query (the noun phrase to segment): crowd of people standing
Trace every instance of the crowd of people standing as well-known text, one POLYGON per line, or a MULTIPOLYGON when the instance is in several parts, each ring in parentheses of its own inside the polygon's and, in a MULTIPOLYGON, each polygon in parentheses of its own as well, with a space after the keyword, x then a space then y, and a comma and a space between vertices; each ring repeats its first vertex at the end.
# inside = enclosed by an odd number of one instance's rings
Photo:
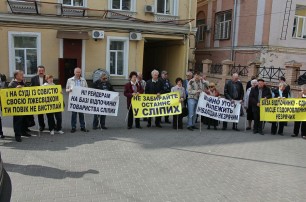
MULTIPOLYGON (((187 71, 185 80, 179 77, 175 79, 175 85, 173 86, 168 78, 168 71, 161 71, 161 77, 158 70, 151 71, 151 79, 144 81, 140 72, 133 71, 129 75, 129 80, 124 87, 124 95, 127 101, 127 128, 132 130, 134 121, 133 112, 133 108, 131 99, 138 94, 154 94, 158 96, 172 92, 178 92, 182 108, 182 113, 178 115, 173 115, 172 126, 174 130, 183 129, 183 117, 187 116, 187 128, 190 132, 199 128, 196 127, 197 117, 196 110, 200 94, 203 92, 211 96, 220 97, 221 93, 217 89, 215 83, 207 81, 205 75, 199 72, 195 72, 187 71)), ((281 98, 287 98, 291 96, 290 86, 286 82, 285 78, 281 77, 278 89, 269 88, 261 78, 257 79, 255 78, 248 82, 246 92, 244 90, 243 84, 239 79, 239 75, 234 73, 231 79, 225 83, 223 95, 226 99, 232 102, 237 101, 242 103, 246 111, 248 123, 246 130, 253 130, 254 134, 258 133, 264 135, 263 127, 264 122, 260 121, 260 99, 281 98), (252 121, 254 122, 252 127, 252 121)), ((13 116, 13 125, 16 141, 21 143, 21 136, 31 136, 28 121, 34 116, 19 116, 13 116)), ((50 113, 46 114, 49 129, 51 136, 56 133, 63 134, 62 125, 62 112, 50 113)), ((37 75, 31 78, 30 86, 43 86, 54 85, 52 75, 45 75, 45 66, 38 66, 37 71, 37 75)), ((76 86, 88 87, 87 81, 81 77, 81 69, 77 67, 74 70, 74 76, 68 79, 65 90, 67 93, 71 93, 76 86)), ((71 134, 77 131, 77 116, 79 118, 81 132, 89 132, 86 126, 85 118, 83 113, 75 112, 71 112, 71 134)), ((96 89, 110 91, 115 91, 108 79, 107 73, 102 73, 101 78, 94 82, 91 87, 96 89)), ((14 78, 8 85, 9 88, 20 88, 26 86, 24 82, 24 76, 21 70, 14 71, 14 78)), ((92 127, 93 130, 102 129, 106 130, 106 115, 94 115, 92 127)), ((300 131, 302 138, 306 139, 306 122, 294 122, 294 133, 292 137, 297 137, 300 131)), ((282 135, 287 122, 272 122, 271 127, 271 135, 277 134, 282 135)), ((203 118, 208 130, 212 127, 217 130, 220 122, 212 118, 203 118)), ((44 113, 38 116, 39 131, 44 131, 46 127, 45 122, 44 113)), ((162 129, 162 117, 155 117, 155 126, 162 129)), ((306 85, 302 85, 299 97, 306 98, 306 85)), ((142 129, 139 118, 135 118, 135 128, 142 129)), ((147 117, 147 127, 152 127, 152 117, 147 117)), ((169 116, 164 116, 164 123, 171 124, 169 116)), ((0 118, 0 132, 1 138, 5 137, 2 130, 1 116, 0 118)), ((223 121, 222 130, 227 130, 228 123, 223 121)), ((237 123, 233 123, 232 130, 239 131, 237 123)))

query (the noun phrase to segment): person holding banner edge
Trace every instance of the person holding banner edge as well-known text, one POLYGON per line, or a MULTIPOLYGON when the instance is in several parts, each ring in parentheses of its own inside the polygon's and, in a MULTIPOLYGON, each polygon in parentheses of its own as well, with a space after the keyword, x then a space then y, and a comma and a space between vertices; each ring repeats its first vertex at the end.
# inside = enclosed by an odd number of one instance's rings
MULTIPOLYGON (((79 86, 84 87, 88 87, 87 83, 85 79, 81 77, 81 68, 77 67, 74 70, 74 76, 68 79, 67 81, 66 88, 66 92, 70 93, 71 92, 73 91, 73 88, 79 86)), ((72 133, 76 132, 77 114, 79 114, 79 119, 80 123, 81 131, 85 132, 89 132, 90 131, 86 129, 84 115, 83 113, 73 112, 72 111, 71 122, 71 128, 72 126, 71 133, 72 133)))
MULTIPOLYGON (((25 116, 13 116, 13 126, 15 135, 15 139, 17 142, 21 142, 22 141, 21 136, 28 136, 26 137, 32 136, 26 132, 26 125, 25 116)), ((22 88, 25 84, 23 80, 24 80, 24 75, 23 71, 19 70, 16 70, 14 73, 14 79, 10 82, 8 87, 11 88, 22 88)))
MULTIPOLYGON (((204 92, 208 95, 220 98, 220 94, 218 90, 217 91, 215 83, 211 82, 209 84, 209 89, 208 89, 204 92)), ((219 121, 212 118, 207 118, 207 125, 208 125, 207 129, 210 129, 210 126, 213 126, 215 131, 216 129, 217 131, 218 122, 219 121)))
MULTIPOLYGON (((242 83, 239 80, 239 76, 237 73, 233 73, 235 74, 232 74, 232 79, 226 82, 224 89, 224 94, 225 98, 233 102, 236 100, 242 102, 244 97, 244 91, 242 83)), ((237 123, 233 123, 232 129, 236 131, 240 131, 239 130, 237 127, 237 123)), ((223 122, 223 125, 222 130, 226 130, 227 128, 227 122, 223 122)))
MULTIPOLYGON (((300 122, 301 121, 297 121, 295 122, 294 123, 294 134, 290 136, 293 137, 297 137, 300 131, 301 131, 301 137, 304 139, 306 139, 306 121, 300 122)), ((300 92, 298 97, 301 98, 302 98, 306 99, 306 84, 305 84, 301 86, 301 92, 300 92)))
POLYGON ((182 113, 178 115, 173 115, 173 129, 183 129, 183 121, 182 123, 183 117, 183 109, 185 108, 184 103, 184 102, 186 98, 185 88, 182 86, 183 82, 182 78, 178 78, 174 81, 176 82, 176 86, 175 86, 171 88, 171 92, 179 92, 180 96, 180 100, 182 109, 182 113))
MULTIPOLYGON (((132 71, 129 76, 130 81, 129 82, 125 84, 124 91, 124 96, 128 97, 127 98, 128 117, 128 129, 132 129, 133 123, 133 109, 131 101, 132 97, 143 93, 144 91, 144 90, 139 82, 137 82, 137 73, 134 71, 132 71)), ((136 128, 141 129, 140 123, 140 119, 139 118, 135 118, 135 122, 136 128)))
POLYGON ((272 98, 272 94, 270 88, 269 88, 265 85, 265 81, 262 79, 258 79, 258 84, 256 87, 252 88, 249 97, 249 106, 252 106, 252 110, 254 117, 254 121, 253 132, 254 134, 258 133, 262 135, 264 135, 263 130, 263 126, 262 128, 263 123, 264 122, 260 121, 260 99, 268 99, 272 98))
MULTIPOLYGON (((102 77, 93 84, 93 88, 101 90, 110 91, 116 91, 113 88, 113 87, 109 81, 108 82, 108 77, 106 73, 102 73, 101 76, 102 77)), ((95 130, 99 128, 105 129, 109 129, 105 126, 106 116, 107 115, 99 115, 95 114, 94 116, 93 123, 93 129, 95 130)))
MULTIPOLYGON (((158 97, 159 95, 164 93, 163 89, 163 85, 162 81, 158 78, 159 74, 159 72, 158 71, 154 69, 151 73, 152 79, 151 79, 146 82, 145 93, 148 94, 156 94, 158 97)), ((155 117, 155 123, 156 127, 161 128, 162 128, 161 123, 161 117, 159 116, 160 117, 155 117)), ((147 127, 151 127, 151 122, 152 118, 150 117, 149 116, 147 127)))

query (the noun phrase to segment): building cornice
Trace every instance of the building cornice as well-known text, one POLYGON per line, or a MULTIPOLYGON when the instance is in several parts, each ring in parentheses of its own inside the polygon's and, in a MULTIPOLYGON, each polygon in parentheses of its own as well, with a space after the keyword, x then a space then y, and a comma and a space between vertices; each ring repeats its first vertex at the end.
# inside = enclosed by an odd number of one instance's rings
POLYGON ((5 23, 23 23, 39 25, 69 26, 71 27, 75 26, 80 27, 105 28, 112 29, 118 29, 130 31, 149 32, 157 32, 165 34, 165 33, 182 34, 196 34, 196 28, 192 28, 192 30, 190 30, 189 26, 179 26, 167 24, 147 23, 139 23, 130 21, 116 20, 103 20, 78 18, 58 17, 43 16, 31 15, 26 15, 6 14, 0 13, 0 22, 5 23))

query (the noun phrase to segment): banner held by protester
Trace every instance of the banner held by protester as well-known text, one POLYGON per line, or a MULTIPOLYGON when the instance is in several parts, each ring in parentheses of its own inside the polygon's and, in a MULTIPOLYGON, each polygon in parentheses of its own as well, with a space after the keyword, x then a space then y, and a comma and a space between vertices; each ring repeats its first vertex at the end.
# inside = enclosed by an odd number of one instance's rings
POLYGON ((15 88, 1 89, 0 92, 1 96, 2 114, 4 116, 28 115, 43 114, 49 113, 60 112, 64 110, 63 101, 63 97, 62 90, 60 85, 53 86, 47 86, 29 87, 15 88))
POLYGON ((239 121, 240 115, 241 105, 239 101, 234 101, 232 102, 229 100, 208 95, 206 93, 202 92, 200 95, 196 112, 199 115, 215 119, 215 120, 238 123, 239 121))
POLYGON ((92 114, 112 116, 117 116, 118 112, 119 102, 119 93, 117 92, 108 91, 89 88, 83 87, 75 87, 69 95, 68 107, 68 111, 79 112, 83 113, 92 114))
POLYGON ((132 106, 135 119, 136 118, 156 117, 160 116, 173 115, 181 114, 182 112, 179 93, 178 92, 174 92, 172 93, 162 94, 158 96, 157 95, 149 94, 140 94, 132 98, 132 106))
POLYGON ((292 121, 306 121, 306 100, 304 99, 292 98, 275 98, 273 99, 261 99, 260 112, 260 120, 263 121, 283 122, 292 121))

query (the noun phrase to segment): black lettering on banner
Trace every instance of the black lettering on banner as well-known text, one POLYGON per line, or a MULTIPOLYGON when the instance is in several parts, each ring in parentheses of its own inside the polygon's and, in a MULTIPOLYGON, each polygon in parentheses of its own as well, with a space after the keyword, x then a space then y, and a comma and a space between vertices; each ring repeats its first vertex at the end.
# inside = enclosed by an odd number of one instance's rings
POLYGON ((71 101, 73 101, 77 102, 77 96, 71 96, 71 101))
POLYGON ((7 97, 16 97, 17 96, 17 92, 15 91, 9 91, 9 96, 7 91, 7 94, 6 92, 7 97))
POLYGON ((160 114, 166 114, 166 108, 165 107, 161 107, 159 108, 160 114))
POLYGON ((30 111, 32 112, 36 112, 37 108, 36 106, 30 106, 30 111))
POLYGON ((167 107, 167 114, 173 113, 173 109, 172 106, 168 106, 170 107, 167 107))
POLYGON ((37 94, 36 89, 33 89, 32 91, 32 95, 35 96, 37 94))
POLYGON ((81 95, 86 95, 87 94, 87 90, 81 90, 81 95))
POLYGON ((13 113, 20 113, 29 112, 28 106, 21 106, 15 107, 16 106, 12 107, 13 109, 13 113))
POLYGON ((179 113, 180 112, 179 107, 180 106, 173 106, 174 110, 174 113, 179 113))
POLYGON ((146 108, 144 109, 143 110, 143 114, 144 116, 148 116, 149 114, 148 113, 148 109, 146 108))
POLYGON ((139 111, 139 108, 133 108, 135 116, 137 116, 139 111))
POLYGON ((136 101, 141 101, 141 97, 139 96, 133 96, 133 98, 132 99, 136 101))
POLYGON ((11 111, 12 111, 10 107, 5 107, 4 109, 5 113, 11 113, 11 111))
POLYGON ((149 115, 155 115, 155 111, 154 108, 150 108, 149 111, 149 115))

